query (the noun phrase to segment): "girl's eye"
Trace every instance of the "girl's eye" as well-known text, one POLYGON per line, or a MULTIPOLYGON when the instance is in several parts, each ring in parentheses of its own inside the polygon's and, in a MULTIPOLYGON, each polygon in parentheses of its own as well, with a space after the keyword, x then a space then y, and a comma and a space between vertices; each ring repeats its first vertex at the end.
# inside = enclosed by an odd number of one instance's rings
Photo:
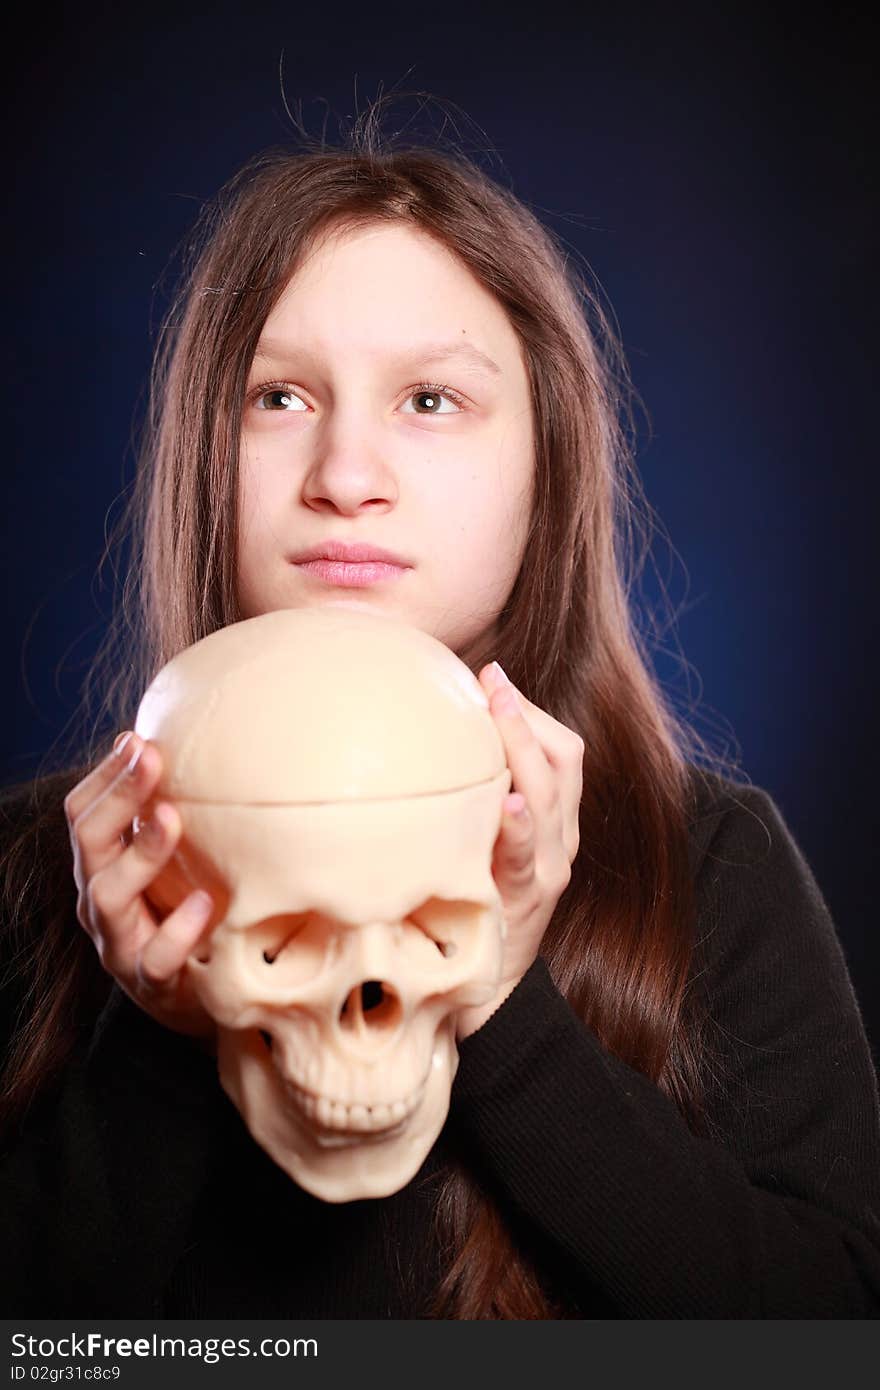
POLYGON ((424 411, 419 410, 405 413, 426 414, 442 414, 459 413, 464 407, 464 402, 459 393, 453 390, 447 385, 438 385, 430 383, 421 383, 408 393, 407 401, 417 398, 422 398, 426 407, 424 411), (440 399, 445 398, 455 404, 456 409, 451 411, 443 411, 439 409, 440 399))
MULTIPOLYGON (((404 413, 428 415, 460 413, 464 408, 464 398, 449 386, 430 383, 420 383, 407 394, 407 401, 421 397, 425 408, 404 413), (440 410, 440 405, 443 398, 455 405, 455 410, 440 410)), ((292 403, 297 402, 305 409, 304 401, 287 383, 268 383, 257 387, 251 396, 257 409, 284 413, 290 410, 294 413, 300 413, 292 403)))
POLYGON ((284 412, 292 402, 298 401, 303 405, 300 397, 289 387, 283 384, 265 384, 256 388, 254 395, 254 404, 258 410, 280 410, 284 412), (274 398, 271 405, 263 404, 269 398, 274 398))

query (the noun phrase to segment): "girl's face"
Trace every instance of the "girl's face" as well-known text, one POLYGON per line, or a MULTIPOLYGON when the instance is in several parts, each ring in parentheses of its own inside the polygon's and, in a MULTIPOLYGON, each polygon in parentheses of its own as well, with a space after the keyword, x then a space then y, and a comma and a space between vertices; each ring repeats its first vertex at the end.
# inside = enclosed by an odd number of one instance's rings
POLYGON ((387 612, 431 634, 455 651, 493 627, 518 574, 531 512, 534 466, 531 401, 522 347, 504 311, 455 256, 431 237, 399 224, 378 224, 328 237, 298 270, 268 317, 251 368, 243 417, 239 514, 238 595, 243 619, 285 607, 337 603, 387 612), (368 543, 394 552, 410 564, 397 577, 354 588, 327 581, 291 561, 291 556, 327 540, 368 543))

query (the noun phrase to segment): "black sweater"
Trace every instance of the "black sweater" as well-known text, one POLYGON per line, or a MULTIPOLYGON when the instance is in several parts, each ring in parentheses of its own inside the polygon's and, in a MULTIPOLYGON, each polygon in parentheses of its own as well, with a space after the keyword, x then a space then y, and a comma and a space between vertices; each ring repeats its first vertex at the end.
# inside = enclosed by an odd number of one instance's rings
POLYGON ((608 1053, 560 995, 541 957, 489 1022, 462 1042, 447 1124, 419 1173, 393 1197, 331 1206, 305 1193, 257 1146, 220 1086, 214 1059, 143 1014, 115 984, 95 1026, 84 1032, 58 1086, 32 1110, 19 1141, 0 1163, 0 1218, 4 1232, 0 1304, 6 1316, 420 1318, 441 1271, 430 1219, 445 1156, 454 1146, 494 1195, 515 1238, 536 1262, 547 1290, 580 1318, 874 1318, 880 1313, 880 1118, 876 1074, 839 940, 816 882, 776 804, 764 791, 709 778, 691 826, 691 859, 699 905, 692 978, 707 1004, 705 1091, 710 1137, 694 1137, 673 1103, 644 1076, 608 1053))

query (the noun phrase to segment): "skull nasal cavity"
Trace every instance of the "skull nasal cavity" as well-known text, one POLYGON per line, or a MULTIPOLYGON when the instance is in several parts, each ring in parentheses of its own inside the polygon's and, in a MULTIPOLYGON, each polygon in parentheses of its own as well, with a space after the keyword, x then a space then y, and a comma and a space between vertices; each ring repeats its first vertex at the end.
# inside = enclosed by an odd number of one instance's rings
POLYGON ((379 1028, 384 1030, 396 1027, 400 1020, 402 1011, 399 999, 395 991, 386 983, 376 980, 368 980, 350 991, 340 1011, 339 1020, 342 1027, 355 1029, 360 1025, 372 1030, 379 1028))

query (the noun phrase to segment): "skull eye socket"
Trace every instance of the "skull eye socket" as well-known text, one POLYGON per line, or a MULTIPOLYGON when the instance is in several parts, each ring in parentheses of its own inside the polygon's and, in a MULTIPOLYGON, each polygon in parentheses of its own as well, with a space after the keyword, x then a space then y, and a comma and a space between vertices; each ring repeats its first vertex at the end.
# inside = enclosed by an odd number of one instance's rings
POLYGON ((432 896, 419 908, 410 914, 407 920, 416 925, 442 958, 449 959, 466 951, 475 938, 484 919, 485 909, 481 904, 463 900, 447 900, 432 896))
POLYGON ((310 914, 292 914, 264 920, 254 929, 258 934, 259 944, 263 961, 267 964, 274 964, 290 944, 301 935, 309 920, 310 914))
POLYGON ((293 985, 307 982, 319 973, 325 962, 328 946, 328 921, 317 913, 308 912, 297 914, 285 914, 266 919, 249 927, 249 944, 254 953, 253 959, 259 971, 271 971, 280 985, 293 985))
POLYGON ((313 913, 301 912, 279 917, 268 917, 254 929, 259 937, 260 950, 266 965, 274 965, 278 958, 303 932, 313 913))

